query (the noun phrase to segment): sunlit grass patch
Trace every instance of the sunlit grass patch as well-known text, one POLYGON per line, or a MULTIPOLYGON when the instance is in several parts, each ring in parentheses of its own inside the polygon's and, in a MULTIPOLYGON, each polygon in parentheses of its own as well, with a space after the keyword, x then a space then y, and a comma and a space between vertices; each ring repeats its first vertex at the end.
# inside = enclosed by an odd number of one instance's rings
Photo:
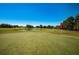
MULTIPOLYGON (((68 54, 66 55, 71 54, 79 54, 79 35, 78 37, 79 33, 79 32, 72 31, 68 31, 56 29, 34 29, 30 31, 26 31, 20 32, 18 34, 18 31, 13 33, 13 32, 0 34, 0 54, 19 54, 34 55, 43 55, 41 54, 46 55, 48 55, 57 54, 55 55, 59 54, 57 55, 64 54, 68 54)), ((9 30, 15 30, 13 29, 6 29, 6 31, 9 30)))

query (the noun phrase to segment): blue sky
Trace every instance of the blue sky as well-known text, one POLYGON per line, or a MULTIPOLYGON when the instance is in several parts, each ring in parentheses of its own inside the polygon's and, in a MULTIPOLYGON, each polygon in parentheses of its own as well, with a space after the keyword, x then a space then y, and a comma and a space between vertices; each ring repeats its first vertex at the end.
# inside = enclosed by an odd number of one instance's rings
POLYGON ((34 25, 41 25, 39 24, 46 25, 55 25, 53 26, 57 25, 67 18, 67 17, 77 15, 75 14, 79 14, 79 4, 75 3, 77 4, 71 3, 0 3, 0 23, 16 24, 21 25, 31 24, 34 25))

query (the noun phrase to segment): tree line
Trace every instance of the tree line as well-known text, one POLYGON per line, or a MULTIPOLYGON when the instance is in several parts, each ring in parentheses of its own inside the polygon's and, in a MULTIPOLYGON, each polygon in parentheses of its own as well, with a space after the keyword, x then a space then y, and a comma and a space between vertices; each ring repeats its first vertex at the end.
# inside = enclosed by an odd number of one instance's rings
POLYGON ((33 28, 46 28, 51 29, 55 28, 56 29, 60 29, 71 30, 75 30, 79 31, 79 14, 73 17, 74 16, 71 16, 69 17, 63 21, 60 25, 56 26, 49 25, 45 26, 43 25, 35 26, 35 27, 32 25, 21 26, 17 25, 5 24, 0 24, 0 28, 21 28, 22 27, 29 30, 33 28))
POLYGON ((16 25, 6 24, 2 23, 4 24, 0 24, 0 28, 16 28, 20 26, 16 25))
POLYGON ((69 17, 60 24, 60 29, 71 30, 75 30, 79 31, 79 14, 73 17, 74 16, 71 16, 69 17))
POLYGON ((51 28, 51 29, 55 27, 50 25, 44 26, 43 25, 35 26, 35 27, 32 25, 21 26, 17 25, 5 24, 0 24, 0 28, 18 28, 22 27, 31 28, 51 28))

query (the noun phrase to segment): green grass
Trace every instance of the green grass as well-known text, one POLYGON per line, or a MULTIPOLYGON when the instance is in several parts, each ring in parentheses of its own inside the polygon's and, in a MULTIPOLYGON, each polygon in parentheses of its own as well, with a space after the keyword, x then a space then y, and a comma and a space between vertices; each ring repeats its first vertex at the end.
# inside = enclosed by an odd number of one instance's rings
POLYGON ((20 54, 24 55, 22 54, 31 55, 58 55, 62 54, 65 55, 63 54, 68 55, 74 55, 79 54, 79 32, 73 31, 69 31, 54 29, 34 29, 30 31, 25 31, 23 29, 19 29, 24 31, 20 31, 18 29, 18 31, 11 29, 3 29, 1 30, 0 28, 0 53, 1 55, 4 54, 9 54, 13 55, 20 54), (2 32, 1 32, 2 30, 4 31, 2 32))
POLYGON ((0 33, 11 33, 20 32, 24 29, 22 28, 0 28, 0 33))

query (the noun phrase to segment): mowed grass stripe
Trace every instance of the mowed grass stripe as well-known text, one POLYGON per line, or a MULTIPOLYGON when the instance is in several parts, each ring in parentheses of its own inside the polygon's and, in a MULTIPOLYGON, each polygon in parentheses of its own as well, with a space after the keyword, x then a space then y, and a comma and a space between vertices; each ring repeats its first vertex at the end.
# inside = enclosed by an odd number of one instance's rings
POLYGON ((44 55, 45 54, 79 54, 79 46, 78 48, 79 44, 78 41, 79 43, 79 37, 77 36, 71 36, 63 34, 56 34, 45 32, 24 32, 22 33, 12 33, 0 34, 0 43, 1 41, 0 46, 0 54, 32 54, 36 55, 39 54, 37 55, 42 54, 44 55))

